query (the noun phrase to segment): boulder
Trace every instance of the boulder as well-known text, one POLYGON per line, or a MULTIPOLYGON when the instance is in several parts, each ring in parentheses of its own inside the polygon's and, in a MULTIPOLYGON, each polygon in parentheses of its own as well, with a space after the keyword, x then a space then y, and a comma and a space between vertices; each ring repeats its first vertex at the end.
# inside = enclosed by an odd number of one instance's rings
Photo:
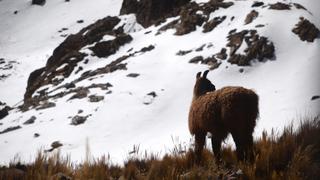
POLYGON ((318 28, 312 23, 308 20, 302 17, 300 17, 300 20, 295 26, 292 30, 292 32, 298 35, 302 41, 312 42, 317 38, 319 38, 319 32, 320 32, 318 28))
POLYGON ((137 21, 142 25, 142 26, 147 27, 166 18, 167 17, 176 16, 180 13, 179 12, 180 7, 190 2, 190 0, 124 0, 120 11, 120 15, 133 13, 136 14, 137 21))

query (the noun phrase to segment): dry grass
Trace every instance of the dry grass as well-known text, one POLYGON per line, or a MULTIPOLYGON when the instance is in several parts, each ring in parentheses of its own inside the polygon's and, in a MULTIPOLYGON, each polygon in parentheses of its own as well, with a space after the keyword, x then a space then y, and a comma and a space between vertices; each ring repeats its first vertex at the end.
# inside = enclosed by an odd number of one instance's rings
MULTIPOLYGON (((63 157, 58 153, 53 156, 49 157, 39 151, 36 159, 33 163, 24 165, 15 160, 7 167, 0 167, 0 179, 53 179, 77 179, 81 180, 94 179, 176 179, 275 179, 317 179, 320 175, 320 117, 302 121, 298 128, 294 130, 293 126, 286 127, 280 135, 263 133, 260 139, 255 141, 255 161, 251 164, 241 162, 237 162, 235 152, 230 148, 223 148, 222 155, 224 160, 221 164, 216 164, 213 154, 209 150, 205 150, 202 155, 203 159, 200 165, 195 165, 194 161, 195 159, 193 150, 182 151, 178 146, 160 159, 159 156, 146 153, 142 156, 133 156, 124 162, 124 166, 118 166, 111 163, 108 157, 104 157, 95 160, 87 161, 81 164, 73 164, 68 157, 63 157)), ((135 150, 139 151, 138 146, 135 150)))

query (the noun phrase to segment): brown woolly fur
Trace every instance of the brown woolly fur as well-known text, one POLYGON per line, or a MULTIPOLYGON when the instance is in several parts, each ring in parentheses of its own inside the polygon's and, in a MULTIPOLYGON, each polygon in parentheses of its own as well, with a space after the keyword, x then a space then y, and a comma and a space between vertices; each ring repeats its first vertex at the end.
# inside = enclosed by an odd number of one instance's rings
POLYGON ((205 71, 203 77, 201 77, 201 73, 198 73, 194 90, 194 96, 191 105, 189 115, 189 129, 191 134, 195 136, 195 151, 198 158, 197 160, 199 163, 207 132, 212 133, 212 147, 216 157, 219 161, 220 157, 220 152, 221 142, 227 137, 228 133, 231 133, 237 148, 237 155, 239 160, 252 160, 253 156, 252 148, 253 146, 253 139, 252 135, 259 112, 258 107, 258 95, 251 90, 241 87, 225 87, 215 91, 214 85, 206 78, 208 71, 205 71))

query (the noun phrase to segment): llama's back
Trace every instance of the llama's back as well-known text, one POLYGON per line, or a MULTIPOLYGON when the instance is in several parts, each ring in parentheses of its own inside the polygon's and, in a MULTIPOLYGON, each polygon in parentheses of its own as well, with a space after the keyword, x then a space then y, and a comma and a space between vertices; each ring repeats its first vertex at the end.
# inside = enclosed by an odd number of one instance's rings
POLYGON ((221 120, 229 126, 230 130, 235 129, 246 129, 250 132, 252 132, 256 124, 256 120, 259 114, 258 103, 259 99, 257 94, 252 90, 241 87, 225 87, 221 89, 220 88, 219 92, 219 101, 221 104, 221 120))

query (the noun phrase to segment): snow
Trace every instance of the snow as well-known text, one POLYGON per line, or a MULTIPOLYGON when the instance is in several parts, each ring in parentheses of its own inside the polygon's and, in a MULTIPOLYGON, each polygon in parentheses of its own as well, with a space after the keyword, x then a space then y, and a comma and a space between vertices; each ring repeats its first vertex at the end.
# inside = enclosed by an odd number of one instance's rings
MULTIPOLYGON (((138 54, 126 60, 128 70, 96 76, 92 81, 84 80, 76 84, 77 87, 90 85, 94 83, 111 83, 110 94, 98 88, 90 89, 89 95, 103 95, 105 100, 95 103, 88 102, 88 98, 68 100, 73 94, 54 100, 56 107, 42 110, 31 110, 23 113, 14 109, 7 118, 1 119, 0 131, 12 126, 20 125, 21 129, 0 135, 0 163, 8 163, 17 154, 24 161, 31 161, 38 150, 49 149, 52 141, 59 141, 64 144, 59 151, 71 155, 72 160, 78 162, 85 159, 87 140, 89 144, 91 153, 95 158, 105 154, 110 154, 112 162, 120 163, 129 156, 128 152, 138 145, 141 149, 160 154, 167 152, 178 143, 189 144, 191 137, 187 125, 188 114, 196 72, 208 69, 207 65, 195 65, 187 62, 192 58, 199 55, 207 57, 219 52, 227 43, 227 36, 229 31, 236 28, 238 32, 245 29, 253 29, 258 24, 265 24, 264 28, 257 28, 259 35, 268 37, 276 47, 276 60, 262 62, 255 62, 249 67, 240 67, 223 61, 219 68, 210 72, 207 77, 219 88, 230 85, 238 85, 253 89, 260 97, 260 115, 254 136, 259 138, 263 130, 271 131, 272 127, 279 131, 286 125, 291 123, 298 124, 302 117, 319 115, 320 100, 311 101, 311 96, 320 94, 319 75, 320 39, 316 39, 313 43, 302 42, 291 30, 298 21, 300 16, 306 17, 319 27, 319 13, 314 6, 320 3, 315 0, 309 1, 297 0, 312 12, 312 14, 302 10, 276 11, 265 8, 255 8, 260 14, 251 24, 244 25, 244 19, 251 10, 252 1, 234 1, 234 6, 214 12, 210 17, 227 16, 226 20, 209 33, 202 33, 202 28, 183 36, 175 36, 173 29, 156 35, 158 28, 154 26, 144 29, 136 21, 134 15, 121 16, 121 22, 118 26, 125 25, 125 31, 133 37, 133 41, 121 47, 116 54, 101 59, 88 55, 89 64, 78 63, 85 69, 78 74, 73 73, 63 82, 71 82, 87 70, 95 70, 126 54, 129 49, 133 48, 132 53, 150 45, 156 46, 153 51, 138 54), (194 51, 184 56, 175 55, 180 50, 193 50, 210 42, 214 46, 199 52, 194 51), (71 118, 77 114, 82 116, 89 116, 84 124, 76 126, 70 125, 71 118), (21 125, 34 114, 37 118, 33 125, 21 125), (130 73, 140 73, 137 78, 126 77, 130 73), (158 95, 154 98, 146 94, 154 91, 158 95), (34 133, 41 134, 37 139, 33 137, 34 133), (238 72, 240 68, 244 69, 243 73, 238 72), (80 115, 79 110, 84 110, 80 115), (231 21, 232 16, 236 17, 231 21)), ((12 105, 22 100, 29 73, 43 66, 53 50, 63 39, 57 31, 65 27, 69 29, 63 32, 74 33, 98 19, 110 15, 118 15, 122 1, 114 0, 100 0, 90 1, 80 0, 67 2, 48 0, 44 7, 30 6, 30 1, 2 0, 0 4, 0 43, 0 55, 7 59, 15 59, 20 63, 9 78, 1 82, 0 100, 12 105), (78 19, 83 19, 85 23, 77 24, 78 19), (17 15, 12 14, 15 9, 19 11, 17 15)), ((91 53, 87 46, 80 51, 91 53)), ((112 40, 112 36, 105 36, 103 40, 112 40)), ((50 93, 55 94, 66 89, 61 89, 50 93)), ((50 85, 42 88, 55 89, 50 85)), ((207 1, 197 0, 197 4, 207 1)), ((277 0, 267 0, 266 4, 277 0)), ((227 144, 233 144, 230 139, 227 144)))

